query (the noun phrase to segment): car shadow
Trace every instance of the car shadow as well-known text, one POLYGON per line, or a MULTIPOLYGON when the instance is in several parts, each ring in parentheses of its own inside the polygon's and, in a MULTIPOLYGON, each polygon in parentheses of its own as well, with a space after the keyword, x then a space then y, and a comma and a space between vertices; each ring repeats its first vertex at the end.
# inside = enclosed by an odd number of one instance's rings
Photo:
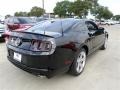
POLYGON ((4 43, 6 41, 4 39, 0 39, 0 43, 4 43))

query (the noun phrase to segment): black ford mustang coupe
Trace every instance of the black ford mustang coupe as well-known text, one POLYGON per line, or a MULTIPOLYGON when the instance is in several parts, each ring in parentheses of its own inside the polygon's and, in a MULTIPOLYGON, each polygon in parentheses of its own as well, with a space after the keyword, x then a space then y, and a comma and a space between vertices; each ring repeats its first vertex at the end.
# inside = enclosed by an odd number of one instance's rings
POLYGON ((86 56, 98 49, 106 49, 108 37, 108 33, 104 30, 104 28, 99 27, 93 22, 88 20, 76 19, 57 19, 53 20, 48 20, 40 22, 34 26, 24 31, 15 31, 10 34, 7 44, 8 54, 8 60, 16 66, 26 71, 36 75, 42 75, 46 76, 50 78, 56 74, 65 72, 69 72, 73 75, 77 76, 81 74, 85 66, 86 60, 86 56))

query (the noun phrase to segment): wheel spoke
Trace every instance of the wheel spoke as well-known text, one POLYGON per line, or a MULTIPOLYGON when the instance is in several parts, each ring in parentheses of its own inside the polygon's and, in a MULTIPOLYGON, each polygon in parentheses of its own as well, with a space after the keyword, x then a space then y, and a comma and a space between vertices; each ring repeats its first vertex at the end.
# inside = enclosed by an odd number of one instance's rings
POLYGON ((83 69, 85 65, 86 57, 86 56, 85 52, 81 52, 78 57, 77 62, 77 69, 76 67, 77 72, 79 72, 80 73, 83 69))

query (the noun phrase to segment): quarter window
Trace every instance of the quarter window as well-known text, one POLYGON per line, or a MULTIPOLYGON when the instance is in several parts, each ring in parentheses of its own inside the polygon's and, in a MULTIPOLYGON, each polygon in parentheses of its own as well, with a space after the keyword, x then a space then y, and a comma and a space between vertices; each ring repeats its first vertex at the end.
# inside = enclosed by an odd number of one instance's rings
POLYGON ((86 23, 87 27, 89 31, 93 31, 94 29, 94 31, 98 29, 97 25, 94 23, 89 21, 87 22, 86 23))

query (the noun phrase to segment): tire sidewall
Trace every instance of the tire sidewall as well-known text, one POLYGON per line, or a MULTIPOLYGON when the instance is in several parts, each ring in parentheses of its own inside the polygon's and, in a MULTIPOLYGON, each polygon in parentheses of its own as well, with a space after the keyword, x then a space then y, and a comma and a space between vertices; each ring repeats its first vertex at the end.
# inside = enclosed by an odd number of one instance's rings
POLYGON ((79 53, 84 51, 86 56, 86 50, 83 48, 82 48, 78 50, 75 55, 73 63, 71 67, 71 74, 75 75, 76 76, 80 75, 84 70, 84 69, 86 65, 86 61, 85 60, 85 65, 80 73, 78 73, 76 69, 77 67, 77 63, 78 55, 81 54, 79 53))

